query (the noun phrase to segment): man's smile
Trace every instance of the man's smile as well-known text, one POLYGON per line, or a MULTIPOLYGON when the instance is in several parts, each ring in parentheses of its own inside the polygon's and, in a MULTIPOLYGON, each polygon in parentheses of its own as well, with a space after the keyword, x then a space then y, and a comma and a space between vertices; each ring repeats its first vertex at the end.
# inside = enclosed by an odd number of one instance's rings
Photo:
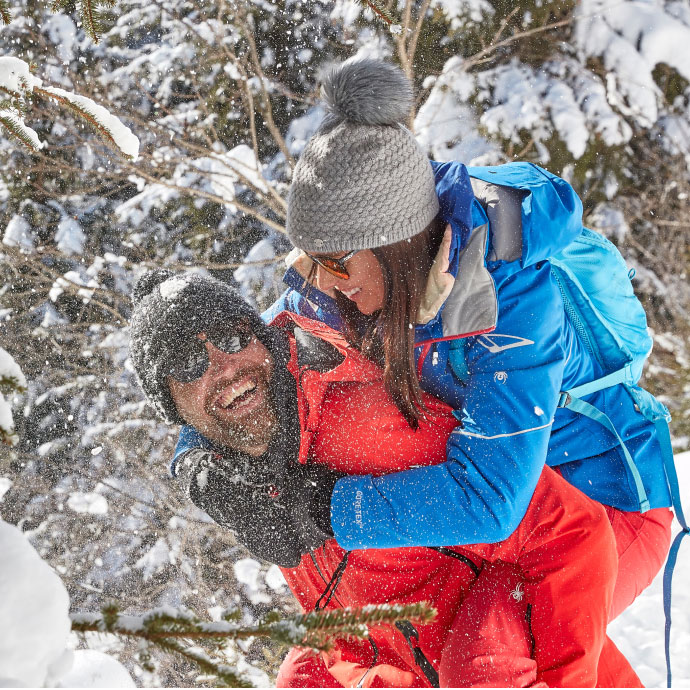
POLYGON ((235 414, 248 412, 255 407, 263 403, 266 393, 254 376, 247 376, 239 381, 235 381, 225 386, 211 405, 211 409, 216 410, 220 409, 229 411, 235 414))

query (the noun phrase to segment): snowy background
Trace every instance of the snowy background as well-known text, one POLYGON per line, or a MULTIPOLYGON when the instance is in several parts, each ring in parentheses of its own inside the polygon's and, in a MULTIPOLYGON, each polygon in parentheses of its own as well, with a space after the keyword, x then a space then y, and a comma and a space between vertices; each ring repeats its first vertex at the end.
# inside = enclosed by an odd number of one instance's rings
MULTIPOLYGON (((690 3, 686 0, 440 0, 388 3, 403 30, 396 34, 354 0, 293 0, 283 3, 243 0, 230 6, 220 0, 120 0, 104 10, 101 39, 97 44, 83 30, 78 11, 50 12, 49 3, 12 0, 10 22, 0 30, 0 63, 16 65, 34 91, 0 103, 0 347, 15 358, 26 378, 26 392, 0 390, 0 427, 6 426, 9 404, 14 410, 13 446, 0 447, 0 517, 19 528, 61 578, 74 609, 94 611, 113 599, 130 613, 162 606, 187 607, 208 618, 236 605, 248 622, 275 608, 289 612, 294 604, 273 568, 256 562, 182 496, 166 472, 177 431, 159 423, 139 392, 126 351, 131 286, 142 271, 155 266, 204 269, 237 286, 261 308, 277 296, 287 243, 283 230, 291 168, 323 114, 317 104, 317 73, 328 61, 369 54, 400 60, 416 86, 415 134, 432 158, 482 164, 528 159, 568 178, 584 200, 586 222, 615 241, 636 275, 634 285, 648 312, 655 347, 642 382, 670 407, 675 451, 690 451, 690 203, 690 3), (107 109, 139 142, 122 133, 121 153, 48 97, 39 97, 35 87, 77 95, 107 109), (21 119, 24 134, 42 146, 32 154, 7 128, 8 118, 21 119)), ((663 684, 663 623, 658 584, 614 625, 614 635, 650 685, 663 684)), ((155 659, 149 667, 135 645, 109 645, 139 685, 190 685, 196 676, 191 668, 155 659)), ((679 558, 673 643, 676 678, 688 678, 688 601, 681 582, 687 578, 688 556, 679 558)), ((242 650, 248 664, 270 676, 281 657, 277 648, 255 643, 242 650)), ((0 85, 18 86, 4 71, 0 85)))
MULTIPOLYGON (((609 627, 610 636, 629 660, 645 685, 649 687, 666 687, 666 672, 664 648, 664 630, 665 622, 663 610, 662 572, 645 592, 616 620, 609 627)), ((671 657, 673 677, 673 687, 690 687, 690 611, 690 590, 687 585, 690 574, 690 536, 683 539, 673 577, 672 603, 671 657)), ((686 506, 690 505, 690 452, 675 456, 681 490, 686 506)), ((675 520, 673 525, 674 535, 681 529, 675 520)))

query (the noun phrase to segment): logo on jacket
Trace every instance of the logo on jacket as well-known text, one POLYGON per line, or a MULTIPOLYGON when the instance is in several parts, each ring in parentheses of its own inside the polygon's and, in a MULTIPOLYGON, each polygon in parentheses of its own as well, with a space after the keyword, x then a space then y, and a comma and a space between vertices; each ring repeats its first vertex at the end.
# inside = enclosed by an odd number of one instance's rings
POLYGON ((514 590, 508 595, 517 602, 521 602, 524 596, 524 592, 522 589, 522 583, 518 583, 514 590))
POLYGON ((357 490, 355 496, 354 508, 355 512, 355 523, 361 528, 363 528, 362 511, 362 504, 363 494, 361 490, 357 490))
POLYGON ((522 337, 492 333, 485 335, 479 336, 476 342, 492 353, 498 353, 506 350, 524 346, 533 345, 534 341, 522 337))

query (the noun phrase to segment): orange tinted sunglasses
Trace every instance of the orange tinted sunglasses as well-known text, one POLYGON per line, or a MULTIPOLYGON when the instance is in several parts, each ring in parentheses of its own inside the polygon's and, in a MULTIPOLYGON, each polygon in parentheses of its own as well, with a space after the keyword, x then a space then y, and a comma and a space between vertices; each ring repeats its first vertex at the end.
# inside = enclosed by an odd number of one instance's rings
POLYGON ((341 279, 348 280, 350 276, 345 264, 348 261, 360 250, 353 250, 344 255, 343 257, 337 258, 326 256, 314 256, 306 252, 305 253, 314 263, 321 267, 329 273, 341 279))

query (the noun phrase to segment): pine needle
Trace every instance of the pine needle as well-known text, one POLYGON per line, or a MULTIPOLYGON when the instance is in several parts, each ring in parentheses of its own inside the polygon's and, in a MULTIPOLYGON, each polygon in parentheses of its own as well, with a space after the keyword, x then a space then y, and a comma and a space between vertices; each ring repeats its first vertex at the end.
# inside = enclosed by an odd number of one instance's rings
POLYGON ((40 147, 36 146, 34 141, 26 132, 19 118, 10 114, 6 112, 0 114, 0 125, 2 125, 8 133, 33 152, 39 151, 40 147))
POLYGON ((21 393, 26 392, 26 388, 20 384, 19 380, 15 376, 4 374, 0 376, 0 393, 7 394, 21 393))
POLYGON ((235 671, 231 668, 224 665, 218 664, 210 659, 202 653, 192 649, 186 648, 176 640, 170 639, 162 639, 156 644, 169 653, 175 653, 190 661, 196 665, 200 670, 213 676, 222 683, 221 687, 232 687, 249 688, 253 687, 250 683, 245 680, 235 671))
POLYGON ((362 6, 367 7, 373 11, 376 16, 390 26, 396 23, 393 16, 379 0, 357 0, 362 6))
POLYGON ((97 117, 86 108, 69 100, 69 99, 39 87, 35 87, 33 92, 39 95, 56 101, 69 109, 85 121, 110 145, 119 150, 120 149, 111 131, 98 120, 97 117))
POLYGON ((139 617, 122 615, 116 605, 105 606, 99 614, 72 614, 72 630, 76 632, 104 632, 141 639, 168 652, 177 654, 194 663, 203 672, 214 675, 220 681, 234 687, 247 687, 247 683, 236 670, 215 661, 192 644, 202 644, 212 651, 220 651, 227 640, 244 640, 256 637, 267 637, 284 645, 310 647, 321 651, 332 648, 334 638, 367 637, 369 626, 392 624, 403 619, 423 624, 432 620, 436 613, 425 602, 415 604, 371 606, 362 608, 321 611, 281 618, 277 613, 268 614, 263 621, 255 625, 242 625, 238 622, 226 620, 218 623, 208 623, 189 611, 156 610, 139 617))
POLYGON ((95 4, 92 0, 82 0, 79 4, 79 9, 84 29, 94 42, 98 43, 100 39, 100 35, 103 31, 101 15, 95 4))
POLYGON ((0 21, 5 24, 10 24, 12 17, 8 1, 6 0, 0 0, 0 21))
POLYGON ((71 0, 53 0, 51 7, 51 12, 58 12, 62 10, 66 10, 71 0))

